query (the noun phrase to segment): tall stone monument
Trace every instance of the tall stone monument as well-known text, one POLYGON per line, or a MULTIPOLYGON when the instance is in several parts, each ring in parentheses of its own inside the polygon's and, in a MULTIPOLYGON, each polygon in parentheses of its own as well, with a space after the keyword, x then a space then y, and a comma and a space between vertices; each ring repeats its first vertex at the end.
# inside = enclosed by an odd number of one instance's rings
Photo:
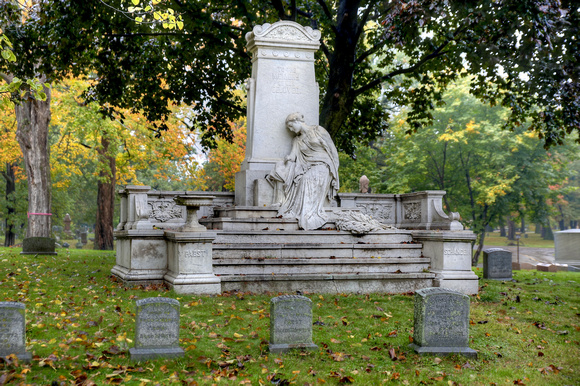
POLYGON ((249 206, 258 205, 254 200, 254 181, 263 179, 274 167, 277 161, 282 160, 291 151, 292 135, 285 127, 285 119, 289 114, 299 111, 303 114, 306 122, 314 125, 318 124, 319 90, 315 77, 314 56, 320 45, 320 31, 305 27, 290 21, 281 21, 276 23, 257 26, 246 35, 248 52, 252 55, 252 75, 247 84, 248 89, 247 108, 247 137, 245 158, 241 166, 241 171, 236 174, 236 185, 235 205, 240 206, 249 206))

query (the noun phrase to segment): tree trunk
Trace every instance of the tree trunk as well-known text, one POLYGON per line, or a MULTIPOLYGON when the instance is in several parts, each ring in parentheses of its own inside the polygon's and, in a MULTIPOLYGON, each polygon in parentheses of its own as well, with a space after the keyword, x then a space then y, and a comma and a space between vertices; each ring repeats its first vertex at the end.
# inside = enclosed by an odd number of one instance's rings
POLYGON ((500 222, 499 226, 500 230, 500 237, 506 237, 506 232, 505 223, 503 219, 504 218, 500 216, 500 222))
POLYGON ((15 110, 17 125, 16 137, 23 155, 28 183, 28 220, 27 237, 50 237, 51 233, 51 182, 48 137, 48 128, 51 116, 50 111, 50 102, 51 96, 49 87, 44 86, 44 91, 48 97, 43 101, 34 99, 27 94, 28 98, 16 105, 15 110))
POLYGON ((524 234, 526 233, 525 228, 525 218, 522 213, 521 218, 521 222, 520 231, 523 235, 524 234))
POLYGON ((341 127, 352 110, 353 105, 356 98, 352 89, 355 57, 358 39, 354 38, 358 32, 358 20, 360 1, 341 1, 337 11, 336 34, 333 50, 329 58, 329 73, 327 89, 323 99, 320 117, 320 124, 327 129, 331 136, 336 141, 341 127))
POLYGON ((536 223, 535 230, 535 234, 542 234, 542 225, 540 223, 536 223))
POLYGON ((114 206, 115 189, 116 179, 116 158, 109 153, 109 147, 110 143, 107 137, 103 134, 101 141, 101 146, 98 150, 99 160, 101 169, 99 173, 97 205, 97 212, 95 232, 95 249, 102 250, 114 250, 113 226, 114 206))
POLYGON ((507 239, 510 240, 515 240, 515 234, 516 232, 515 223, 513 220, 509 219, 508 222, 508 232, 507 239))
POLYGON ((7 212, 5 222, 5 235, 4 246, 9 247, 15 244, 16 240, 16 236, 14 232, 13 233, 14 226, 12 222, 11 216, 14 212, 15 201, 14 196, 16 190, 15 177, 15 164, 10 163, 6 163, 6 170, 3 174, 6 180, 6 188, 5 192, 6 206, 7 212))
POLYGON ((472 258, 472 266, 477 266, 479 258, 481 254, 484 245, 485 235, 485 231, 482 231, 481 233, 477 235, 477 248, 472 258))

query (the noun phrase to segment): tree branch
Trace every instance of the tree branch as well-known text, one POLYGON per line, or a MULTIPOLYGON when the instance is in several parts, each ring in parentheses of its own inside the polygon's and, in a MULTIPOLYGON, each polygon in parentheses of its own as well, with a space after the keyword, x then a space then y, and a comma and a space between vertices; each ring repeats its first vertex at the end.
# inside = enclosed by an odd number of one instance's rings
POLYGON ((280 19, 282 20, 286 20, 289 18, 288 17, 285 12, 284 7, 284 6, 281 0, 270 0, 270 2, 277 12, 280 19))
POLYGON ((446 53, 446 51, 442 51, 449 43, 451 41, 447 40, 436 49, 435 51, 428 55, 424 56, 421 60, 411 67, 398 69, 388 74, 386 74, 370 82, 366 85, 354 91, 354 95, 357 96, 375 87, 386 80, 394 77, 398 75, 414 72, 416 70, 429 60, 439 57, 446 53))
POLYGON ((336 36, 338 33, 337 27, 333 22, 332 24, 333 18, 332 14, 327 5, 325 1, 326 0, 317 0, 318 3, 321 7, 325 15, 329 20, 331 23, 331 28, 336 36))
POLYGON ((357 41, 359 40, 361 34, 364 30, 364 26, 366 25, 368 18, 373 7, 369 4, 368 3, 367 8, 360 19, 360 20, 357 26, 357 31, 354 40, 357 41))
POLYGON ((0 72, 0 77, 9 84, 12 83, 13 77, 14 76, 10 75, 0 72))

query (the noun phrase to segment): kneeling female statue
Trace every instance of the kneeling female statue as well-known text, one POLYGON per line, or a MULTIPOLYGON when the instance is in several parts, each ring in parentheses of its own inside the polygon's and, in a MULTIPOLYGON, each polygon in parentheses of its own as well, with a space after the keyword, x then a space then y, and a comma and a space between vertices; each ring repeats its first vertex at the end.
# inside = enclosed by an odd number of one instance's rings
POLYGON ((297 135, 293 138, 291 151, 283 162, 278 162, 273 172, 268 175, 267 180, 274 185, 274 205, 279 206, 278 215, 284 218, 296 218, 300 228, 307 230, 320 228, 328 221, 324 209, 325 204, 330 205, 330 201, 336 196, 339 188, 338 168, 339 164, 338 154, 330 136, 323 127, 316 125, 306 125, 303 114, 293 113, 286 118, 286 127, 297 135))

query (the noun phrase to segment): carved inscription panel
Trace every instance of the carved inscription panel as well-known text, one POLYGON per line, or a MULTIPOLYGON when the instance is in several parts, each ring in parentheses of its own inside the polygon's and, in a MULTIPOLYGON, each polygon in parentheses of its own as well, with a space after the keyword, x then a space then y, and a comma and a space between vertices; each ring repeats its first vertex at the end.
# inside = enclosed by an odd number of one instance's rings
POLYGON ((296 67, 276 66, 272 75, 271 92, 275 94, 292 94, 296 95, 305 94, 306 91, 300 82, 301 80, 300 73, 296 67))

